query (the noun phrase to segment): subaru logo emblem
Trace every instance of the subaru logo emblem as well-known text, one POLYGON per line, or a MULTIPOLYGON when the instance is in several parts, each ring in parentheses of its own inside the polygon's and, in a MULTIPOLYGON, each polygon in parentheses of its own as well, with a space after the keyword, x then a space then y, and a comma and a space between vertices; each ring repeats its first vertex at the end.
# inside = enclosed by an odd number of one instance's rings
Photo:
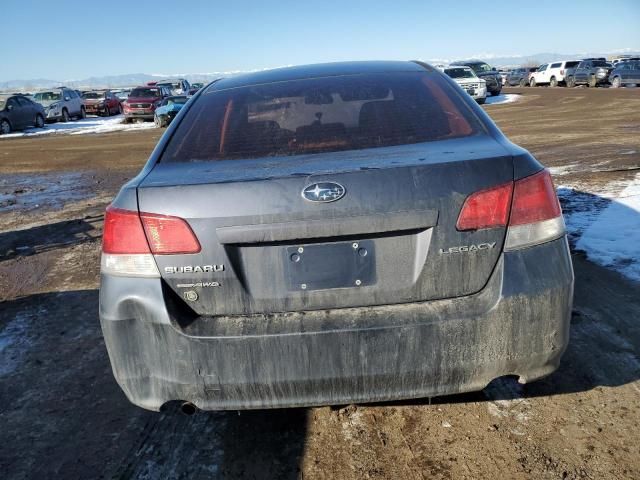
POLYGON ((333 182, 322 182, 318 183, 314 183, 306 186, 302 191, 302 195, 305 200, 312 202, 326 203, 336 201, 342 198, 346 192, 345 188, 340 184, 333 182))

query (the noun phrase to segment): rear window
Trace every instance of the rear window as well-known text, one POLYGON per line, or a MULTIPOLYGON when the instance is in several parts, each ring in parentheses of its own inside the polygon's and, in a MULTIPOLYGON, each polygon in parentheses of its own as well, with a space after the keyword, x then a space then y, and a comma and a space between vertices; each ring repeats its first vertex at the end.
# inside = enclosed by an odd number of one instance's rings
POLYGON ((417 143, 475 135, 482 127, 457 90, 437 73, 405 72, 315 78, 205 92, 192 106, 172 137, 160 161, 169 162, 204 161, 320 153, 417 143))

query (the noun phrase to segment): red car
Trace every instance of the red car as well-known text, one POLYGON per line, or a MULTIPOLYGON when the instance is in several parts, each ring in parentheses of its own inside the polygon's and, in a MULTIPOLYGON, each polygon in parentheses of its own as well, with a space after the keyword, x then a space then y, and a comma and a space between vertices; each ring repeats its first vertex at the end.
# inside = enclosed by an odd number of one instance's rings
POLYGON ((125 117, 125 121, 129 122, 133 119, 137 119, 153 120, 155 110, 160 104, 163 99, 170 96, 170 92, 166 87, 148 86, 141 86, 133 89, 126 100, 123 104, 123 109, 125 117))
POLYGON ((96 91, 87 91, 82 93, 82 97, 84 102, 86 113, 103 116, 110 116, 116 114, 122 113, 122 107, 119 98, 109 90, 98 90, 96 91))

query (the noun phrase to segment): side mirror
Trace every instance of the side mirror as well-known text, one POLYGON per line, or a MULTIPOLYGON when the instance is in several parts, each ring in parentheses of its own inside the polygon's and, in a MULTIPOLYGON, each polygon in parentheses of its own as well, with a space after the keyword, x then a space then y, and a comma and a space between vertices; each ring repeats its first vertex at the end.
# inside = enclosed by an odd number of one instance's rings
POLYGON ((65 101, 69 101, 70 99, 70 97, 69 96, 65 96, 64 99, 65 101))
POLYGON ((14 109, 14 105, 8 105, 7 108, 8 111, 10 111, 14 109))

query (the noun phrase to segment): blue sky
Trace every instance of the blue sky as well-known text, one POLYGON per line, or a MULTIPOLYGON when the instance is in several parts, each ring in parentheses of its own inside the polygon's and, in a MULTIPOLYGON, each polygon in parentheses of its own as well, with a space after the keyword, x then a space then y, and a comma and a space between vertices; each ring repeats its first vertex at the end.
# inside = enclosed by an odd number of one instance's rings
POLYGON ((243 70, 328 61, 371 59, 453 59, 488 54, 499 55, 529 55, 542 52, 562 53, 609 52, 626 48, 640 49, 640 0, 626 0, 444 1, 274 0, 256 1, 230 0, 225 2, 192 0, 184 1, 110 0, 106 2, 65 0, 1 0, 2 36, 0 80, 44 78, 62 80, 130 73, 198 73, 243 70))

